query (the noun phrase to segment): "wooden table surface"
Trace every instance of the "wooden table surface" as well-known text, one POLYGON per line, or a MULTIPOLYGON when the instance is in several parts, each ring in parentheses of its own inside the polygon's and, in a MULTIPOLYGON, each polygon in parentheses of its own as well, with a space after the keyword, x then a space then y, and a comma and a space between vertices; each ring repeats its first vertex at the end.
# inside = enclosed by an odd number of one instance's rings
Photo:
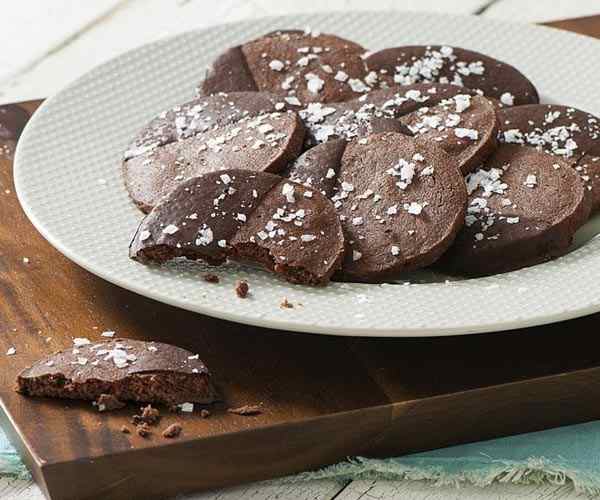
MULTIPOLYGON (((568 486, 535 486, 495 485, 484 490, 474 487, 467 486, 457 490, 450 488, 437 489, 419 482, 355 481, 343 484, 332 481, 315 481, 299 486, 276 486, 257 483, 193 496, 188 498, 201 499, 222 499, 247 498, 264 499, 279 498, 302 499, 350 499, 369 498, 382 499, 386 498, 435 499, 499 499, 526 498, 535 499, 576 498, 568 486)), ((4 478, 0 480, 0 498, 13 499, 36 499, 43 498, 38 488, 30 482, 4 478)), ((600 17, 560 22, 554 26, 590 35, 600 36, 600 17)), ((530 2, 515 2, 506 0, 493 2, 484 13, 505 17, 506 9, 515 9, 517 3, 523 6, 524 16, 531 15, 530 2)), ((10 87, 3 87, 3 82, 0 74, 0 101, 14 100, 12 92, 21 85, 12 80, 10 87)), ((26 73, 34 81, 40 66, 33 65, 26 70, 16 70, 20 78, 26 73)), ((117 7, 106 0, 104 8, 110 11, 115 8, 124 10, 130 2, 113 2, 117 7)), ((574 2, 555 2, 561 5, 560 13, 571 13, 574 2)), ((471 2, 469 9, 480 9, 490 2, 471 2)), ((590 2, 580 2, 583 9, 590 8, 590 2)), ((38 84, 28 84, 30 89, 42 89, 38 84)), ((31 97, 24 86, 23 97, 31 97)), ((542 17, 533 20, 547 20, 542 17)), ((543 15, 548 16, 548 8, 543 15)), ((64 46, 69 48, 70 42, 64 46)))

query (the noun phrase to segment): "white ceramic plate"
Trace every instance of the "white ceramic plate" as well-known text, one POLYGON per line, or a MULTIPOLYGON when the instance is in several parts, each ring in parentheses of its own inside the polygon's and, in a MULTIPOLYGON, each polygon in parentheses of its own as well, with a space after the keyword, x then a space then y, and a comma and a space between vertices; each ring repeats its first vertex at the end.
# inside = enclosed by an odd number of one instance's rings
POLYGON ((44 103, 29 123, 19 142, 15 165, 15 182, 19 198, 32 223, 56 248, 78 264, 108 281, 159 301, 220 318, 272 328, 328 334, 378 336, 420 336, 462 334, 510 329, 572 318, 600 310, 600 239, 592 237, 600 231, 600 221, 592 221, 578 234, 578 248, 558 260, 519 271, 481 279, 447 282, 444 277, 423 273, 410 277, 411 284, 333 284, 322 289, 291 285, 261 270, 229 267, 216 271, 223 278, 218 286, 199 279, 205 268, 200 264, 178 263, 162 267, 146 267, 127 258, 129 239, 142 216, 129 200, 120 176, 120 157, 130 137, 156 113, 190 98, 208 63, 225 48, 274 29, 308 26, 345 36, 373 49, 399 45, 443 43, 478 50, 517 66, 537 85, 545 102, 561 102, 600 115, 600 96, 596 87, 600 76, 600 41, 547 28, 512 24, 473 17, 394 12, 364 13, 337 13, 262 19, 185 33, 136 49, 101 65, 44 103), (253 294, 246 300, 237 299, 232 287, 236 279, 248 278, 253 294), (284 296, 297 307, 283 310, 279 305, 284 296))

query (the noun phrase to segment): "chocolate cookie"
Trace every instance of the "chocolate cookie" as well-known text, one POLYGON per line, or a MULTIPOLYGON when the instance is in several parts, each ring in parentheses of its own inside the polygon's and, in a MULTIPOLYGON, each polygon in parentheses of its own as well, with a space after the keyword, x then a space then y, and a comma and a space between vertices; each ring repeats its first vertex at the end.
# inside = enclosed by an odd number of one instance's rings
POLYGON ((583 184, 566 160, 532 148, 503 143, 481 168, 466 177, 469 196, 468 214, 465 223, 454 244, 437 264, 444 269, 454 273, 474 276, 505 272, 540 263, 564 254, 570 246, 574 233, 587 219, 590 209, 589 199, 585 195, 583 184))
POLYGON ((486 97, 457 94, 451 98, 443 100, 438 104, 432 107, 422 107, 406 116, 401 118, 401 122, 420 140, 437 142, 447 153, 457 160, 458 166, 463 174, 470 172, 481 164, 494 150, 496 146, 496 138, 498 127, 495 107, 486 97))
POLYGON ((221 264, 228 258, 241 261, 251 261, 283 275, 289 282, 311 284, 325 284, 340 265, 344 250, 344 237, 333 206, 321 193, 275 175, 244 170, 228 170, 209 174, 183 182, 155 207, 141 223, 130 245, 130 256, 136 260, 163 262, 175 257, 204 260, 212 264, 221 264))
POLYGON ((343 264, 342 275, 347 280, 373 282, 398 278, 401 273, 430 265, 446 250, 463 224, 467 197, 463 178, 453 160, 443 150, 433 143, 425 143, 398 133, 383 133, 349 142, 342 156, 336 186, 332 197, 349 245, 343 264))
POLYGON ((309 188, 315 189, 325 196, 330 197, 333 193, 335 187, 343 153, 346 146, 346 141, 342 139, 338 139, 319 144, 303 153, 296 161, 289 165, 282 175, 309 188))
POLYGON ((371 89, 365 81, 367 73, 362 56, 366 50, 360 45, 333 35, 293 30, 273 32, 229 50, 217 58, 199 89, 202 94, 207 95, 217 92, 239 90, 257 90, 273 92, 283 96, 288 104, 300 106, 310 102, 332 102, 346 100, 371 89))
POLYGON ((53 354, 21 372, 17 377, 18 391, 27 395, 97 401, 101 395, 111 395, 119 401, 130 401, 164 403, 169 405, 188 402, 211 403, 216 395, 209 381, 209 372, 198 356, 184 349, 167 344, 134 340, 120 340, 84 344, 53 354))
MULTIPOLYGON (((130 197, 144 212, 148 212, 159 199, 187 179, 210 172, 234 167, 256 171, 278 172, 300 153, 304 137, 304 128, 297 114, 289 111, 275 111, 253 114, 263 105, 268 106, 270 98, 257 93, 259 104, 251 96, 241 96, 237 103, 250 101, 251 106, 229 105, 229 100, 222 108, 219 103, 228 97, 214 96, 206 98, 209 114, 197 113, 201 118, 189 121, 172 114, 159 119, 160 126, 152 127, 137 140, 138 149, 133 150, 141 153, 126 160, 123 165, 123 175, 130 197)), ((190 110, 185 113, 189 118, 190 110)))
POLYGON ((500 142, 520 144, 526 144, 561 157, 573 163, 575 169, 580 175, 592 197, 592 210, 596 212, 600 207, 600 143, 600 119, 590 114, 574 108, 560 105, 529 105, 501 110, 498 114, 500 126, 499 137, 500 142))
POLYGON ((519 71, 510 65, 476 52, 449 46, 402 46, 404 47, 389 48, 376 52, 366 58, 367 69, 376 72, 381 85, 407 85, 423 82, 431 82, 448 83, 482 91, 484 95, 498 99, 506 106, 539 103, 538 94, 533 84, 519 71))
POLYGON ((423 107, 431 107, 458 94, 476 95, 475 91, 448 84, 416 84, 403 87, 397 87, 372 91, 359 97, 345 102, 325 104, 315 103, 310 104, 299 112, 307 130, 307 140, 309 144, 317 144, 332 139, 342 138, 350 140, 356 137, 377 133, 393 131, 411 134, 409 130, 398 121, 398 119, 423 107))

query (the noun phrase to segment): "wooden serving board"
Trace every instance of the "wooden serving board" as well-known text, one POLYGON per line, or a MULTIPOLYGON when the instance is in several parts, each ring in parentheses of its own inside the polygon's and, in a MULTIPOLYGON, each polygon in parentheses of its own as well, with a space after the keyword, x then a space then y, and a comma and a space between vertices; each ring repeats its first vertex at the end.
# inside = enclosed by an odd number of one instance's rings
MULTIPOLYGON (((101 498, 107 499, 160 498, 191 491, 280 476, 336 462, 350 455, 396 455, 600 418, 600 315, 526 330, 452 338, 367 340, 286 333, 230 323, 179 310, 125 291, 90 274, 63 257, 38 234, 25 217, 13 191, 12 162, 15 140, 4 138, 0 122, 0 396, 2 423, 43 491, 54 500, 101 498), (226 402, 211 409, 212 417, 203 420, 198 413, 180 415, 166 414, 150 439, 120 432, 136 410, 133 406, 117 412, 101 415, 88 403, 25 398, 13 391, 15 376, 21 369, 50 352, 71 346, 74 336, 99 340, 102 330, 113 330, 123 337, 171 342, 201 354, 220 386, 226 402), (264 413, 255 417, 227 414, 226 407, 263 403, 264 413), (182 438, 168 441, 160 436, 160 429, 177 420, 184 426, 182 438), (17 348, 14 356, 3 355, 10 346, 17 348)), ((600 17, 566 24, 569 28, 600 35, 600 17)), ((21 103, 31 113, 41 102, 21 103)))

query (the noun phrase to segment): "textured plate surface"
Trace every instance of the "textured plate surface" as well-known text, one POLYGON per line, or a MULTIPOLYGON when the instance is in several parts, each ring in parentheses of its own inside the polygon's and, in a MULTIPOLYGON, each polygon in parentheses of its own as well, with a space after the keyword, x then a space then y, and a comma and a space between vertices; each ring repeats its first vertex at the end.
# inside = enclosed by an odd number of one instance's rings
POLYGON ((267 273, 254 269, 229 267, 216 271, 222 278, 220 285, 207 284, 199 278, 205 268, 199 264, 178 263, 160 268, 142 266, 127 257, 129 239, 142 216, 129 200, 120 176, 120 157, 129 139, 150 118, 162 110, 190 98, 208 63, 225 48, 274 29, 311 27, 350 38, 371 49, 407 44, 451 44, 480 51, 515 65, 536 84, 545 102, 560 102, 600 115, 600 100, 595 88, 600 75, 600 41, 547 28, 511 24, 479 18, 415 13, 337 13, 261 19, 182 34, 137 49, 101 65, 46 102, 31 120, 19 142, 15 166, 15 181, 19 199, 36 228, 67 257, 101 277, 136 292, 179 307, 230 320, 274 328, 328 334, 377 336, 414 336, 459 334, 516 328, 566 319, 600 310, 600 239, 594 237, 600 230, 600 221, 594 220, 579 232, 577 248, 565 257, 542 265, 488 278, 448 282, 442 277, 424 273, 410 277, 411 284, 334 284, 320 289, 291 285, 267 273), (247 300, 238 299, 232 289, 236 279, 248 278, 252 293, 247 300), (292 309, 280 309, 282 297, 299 306, 292 309))

